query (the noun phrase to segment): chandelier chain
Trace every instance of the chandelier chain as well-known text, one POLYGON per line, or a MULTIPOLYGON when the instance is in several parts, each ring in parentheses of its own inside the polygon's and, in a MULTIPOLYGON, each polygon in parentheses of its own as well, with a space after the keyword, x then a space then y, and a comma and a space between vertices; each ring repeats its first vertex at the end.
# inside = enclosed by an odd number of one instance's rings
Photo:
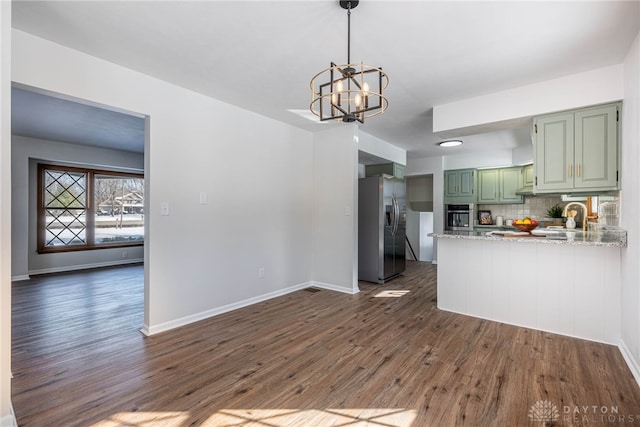
POLYGON ((348 35, 347 39, 348 39, 347 59, 347 64, 351 64, 350 55, 350 28, 351 8, 351 2, 348 2, 347 12, 348 20, 348 35))

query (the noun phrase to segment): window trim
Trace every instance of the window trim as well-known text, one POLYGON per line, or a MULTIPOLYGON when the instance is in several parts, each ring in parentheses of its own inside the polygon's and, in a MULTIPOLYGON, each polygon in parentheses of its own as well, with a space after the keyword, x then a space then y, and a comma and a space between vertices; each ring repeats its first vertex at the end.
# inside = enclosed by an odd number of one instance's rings
POLYGON ((36 252, 40 254, 94 250, 126 247, 143 246, 145 241, 108 243, 95 244, 95 219, 97 211, 94 195, 96 175, 144 179, 144 173, 127 172, 105 169, 99 169, 87 167, 78 167, 48 163, 38 163, 37 168, 37 218, 36 223, 37 247, 36 252), (87 183, 86 188, 87 199, 85 216, 86 224, 86 244, 79 244, 59 246, 46 246, 46 208, 44 204, 44 173, 47 169, 52 170, 85 174, 87 183))

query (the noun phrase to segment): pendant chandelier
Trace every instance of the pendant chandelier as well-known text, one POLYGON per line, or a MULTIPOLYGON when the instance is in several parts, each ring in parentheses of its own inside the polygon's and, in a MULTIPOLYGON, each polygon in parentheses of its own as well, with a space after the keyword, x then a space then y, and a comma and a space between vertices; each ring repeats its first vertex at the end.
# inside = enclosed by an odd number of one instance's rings
POLYGON ((381 68, 362 64, 351 64, 350 51, 350 24, 351 10, 357 6, 360 1, 339 1, 340 6, 347 10, 348 26, 347 51, 347 65, 337 65, 331 61, 330 67, 316 74, 311 80, 310 85, 312 93, 312 100, 310 106, 311 112, 320 118, 320 121, 335 120, 341 120, 345 122, 352 122, 357 121, 361 123, 367 118, 382 114, 388 106, 388 102, 384 95, 384 90, 387 86, 389 81, 388 77, 381 68))

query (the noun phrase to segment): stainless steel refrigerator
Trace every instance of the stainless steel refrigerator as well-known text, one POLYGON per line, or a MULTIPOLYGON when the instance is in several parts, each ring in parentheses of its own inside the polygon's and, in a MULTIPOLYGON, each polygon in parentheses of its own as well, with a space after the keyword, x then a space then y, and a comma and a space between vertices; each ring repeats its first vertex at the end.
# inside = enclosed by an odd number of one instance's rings
POLYGON ((359 179, 358 234, 358 279, 381 284, 403 274, 406 268, 405 251, 406 217, 406 187, 404 179, 395 178, 386 176, 373 176, 359 179))

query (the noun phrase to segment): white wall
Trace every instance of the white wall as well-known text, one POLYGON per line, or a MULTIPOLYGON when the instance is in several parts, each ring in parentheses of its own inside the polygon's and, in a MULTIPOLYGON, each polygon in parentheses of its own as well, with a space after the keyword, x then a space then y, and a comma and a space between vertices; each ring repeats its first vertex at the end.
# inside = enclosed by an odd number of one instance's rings
POLYGON ((623 66, 621 64, 555 79, 442 105, 434 106, 433 132, 443 135, 454 135, 474 133, 472 129, 487 130, 486 124, 497 123, 507 123, 514 121, 521 123, 522 119, 537 115, 579 107, 617 101, 623 98, 623 66))
POLYGON ((112 265, 128 262, 138 262, 143 260, 143 247, 130 247, 126 249, 127 256, 122 256, 123 248, 49 254, 36 254, 37 238, 36 234, 37 212, 36 208, 37 198, 37 172, 36 159, 56 163, 74 163, 94 167, 143 172, 144 158, 143 154, 96 148, 61 142, 42 140, 13 135, 12 143, 12 276, 14 280, 28 278, 29 274, 47 273, 82 268, 112 265))
POLYGON ((11 1, 0 1, 0 426, 5 427, 14 425, 15 420, 12 414, 11 403, 11 209, 11 116, 11 1))
POLYGON ((513 164, 512 159, 512 149, 505 149, 503 150, 495 150, 479 152, 475 152, 467 154, 443 156, 443 163, 444 170, 489 167, 510 166, 513 164))
POLYGON ((355 293, 359 291, 357 281, 357 244, 358 240, 357 229, 358 207, 357 199, 358 161, 358 147, 357 143, 358 129, 356 125, 344 125, 314 134, 314 174, 313 233, 313 281, 321 286, 348 293, 355 293))
POLYGON ((398 164, 405 165, 407 160, 406 150, 405 150, 364 132, 360 131, 358 133, 358 148, 362 151, 398 164))
POLYGON ((533 155, 533 143, 515 148, 512 151, 512 164, 517 165, 528 163, 532 163, 534 158, 533 155))
POLYGON ((628 231, 628 247, 622 252, 622 305, 621 309, 622 323, 622 345, 623 353, 632 367, 637 381, 640 383, 640 267, 638 261, 640 257, 640 222, 637 215, 640 210, 640 172, 638 168, 640 161, 640 147, 638 143, 640 139, 640 33, 627 55, 624 65, 624 98, 622 114, 622 161, 621 222, 628 231))
POLYGON ((313 141, 312 134, 73 50, 14 29, 13 34, 13 79, 18 83, 147 115, 150 139, 145 146, 145 175, 147 200, 145 260, 146 333, 153 333, 174 327, 301 286, 311 281, 313 181, 313 141), (160 206, 164 201, 170 204, 170 216, 160 216, 160 206), (207 192, 208 204, 199 204, 200 192, 207 192), (258 268, 265 268, 265 278, 258 278, 258 268))

